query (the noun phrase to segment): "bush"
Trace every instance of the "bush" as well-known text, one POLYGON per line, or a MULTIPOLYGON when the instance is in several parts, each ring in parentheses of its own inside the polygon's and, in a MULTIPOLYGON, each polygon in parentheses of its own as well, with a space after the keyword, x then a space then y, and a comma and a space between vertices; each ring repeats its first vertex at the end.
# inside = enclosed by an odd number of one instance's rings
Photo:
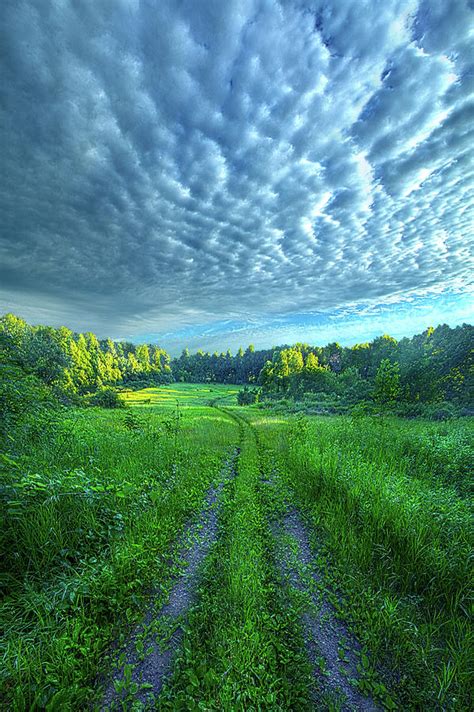
MULTIPOLYGON (((434 421, 443 421, 462 416, 465 410, 452 403, 447 402, 427 403, 418 402, 414 403, 406 402, 395 404, 394 403, 390 410, 396 415, 407 418, 415 418, 419 417, 434 421)), ((472 414, 468 411, 467 415, 472 414)))
POLYGON ((109 387, 99 389, 95 394, 93 394, 89 400, 89 405, 112 409, 113 408, 121 408, 125 407, 125 403, 118 393, 116 389, 109 387))
POLYGON ((245 388, 238 392, 237 397, 237 401, 240 406, 246 405, 250 405, 258 402, 259 398, 259 389, 250 389, 247 387, 243 387, 245 388))
POLYGON ((302 401, 305 403, 319 405, 323 403, 331 402, 332 405, 339 400, 339 396, 334 393, 320 392, 305 392, 302 397, 302 401))
POLYGON ((447 420, 454 417, 458 416, 458 410, 454 404, 446 402, 438 403, 427 406, 426 411, 425 417, 435 421, 447 420))
POLYGON ((0 351, 0 449, 9 449, 13 443, 26 437, 34 439, 43 435, 48 423, 53 419, 59 404, 50 389, 35 376, 27 373, 10 359, 5 353, 0 351))

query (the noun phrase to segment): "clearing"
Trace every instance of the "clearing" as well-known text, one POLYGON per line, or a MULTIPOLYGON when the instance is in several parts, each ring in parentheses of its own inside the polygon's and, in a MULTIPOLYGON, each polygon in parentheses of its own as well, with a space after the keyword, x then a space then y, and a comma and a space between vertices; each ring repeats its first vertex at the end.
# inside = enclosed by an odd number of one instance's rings
POLYGON ((467 482, 472 456, 472 419, 438 423, 380 418, 277 416, 258 406, 237 407, 235 386, 181 383, 124 394, 127 410, 69 410, 49 433, 38 440, 34 455, 23 456, 24 485, 10 499, 2 581, 5 592, 0 609, 2 628, 2 708, 16 710, 39 709, 302 710, 469 710, 471 632, 468 615, 472 515, 467 482))

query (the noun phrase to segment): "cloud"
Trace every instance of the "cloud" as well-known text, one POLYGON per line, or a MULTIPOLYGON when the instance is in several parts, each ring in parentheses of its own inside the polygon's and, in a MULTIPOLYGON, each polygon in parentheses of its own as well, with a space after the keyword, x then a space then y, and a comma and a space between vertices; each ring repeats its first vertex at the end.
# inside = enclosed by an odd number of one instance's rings
POLYGON ((472 293, 433 294, 423 297, 394 298, 391 303, 376 306, 368 304, 334 310, 329 313, 321 312, 295 314, 269 318, 253 319, 243 314, 239 319, 216 321, 206 325, 189 326, 160 334, 143 332, 130 337, 137 343, 145 341, 155 342, 158 336, 162 345, 173 355, 178 355, 185 346, 193 350, 202 349, 221 352, 230 348, 234 353, 242 346, 252 343, 257 348, 269 348, 273 346, 301 342, 320 346, 335 341, 345 346, 366 342, 387 332, 398 339, 422 332, 429 326, 447 323, 452 327, 469 322, 472 317, 472 293))
POLYGON ((351 304, 386 302, 405 295, 466 286, 472 273, 473 163, 472 39, 474 14, 468 1, 344 0, 337 3, 279 0, 182 0, 121 0, 87 3, 5 0, 0 6, 0 138, 3 151, 0 179, 0 296, 3 305, 58 324, 66 319, 73 328, 94 328, 101 334, 158 331, 249 314, 262 324, 280 314, 335 310, 351 304))

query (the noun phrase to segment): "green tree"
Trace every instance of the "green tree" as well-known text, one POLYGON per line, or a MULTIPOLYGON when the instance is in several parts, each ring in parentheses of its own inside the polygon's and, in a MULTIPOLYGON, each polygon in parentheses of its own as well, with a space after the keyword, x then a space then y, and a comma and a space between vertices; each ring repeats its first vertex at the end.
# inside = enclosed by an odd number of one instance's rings
POLYGON ((273 361, 268 360, 262 368, 258 377, 258 382, 262 387, 263 390, 267 392, 271 391, 274 383, 274 365, 273 361))
POLYGON ((240 406, 246 405, 250 405, 258 402, 259 396, 259 392, 255 389, 251 389, 247 386, 246 386, 237 393, 237 401, 240 406))
POLYGON ((125 403, 114 388, 108 387, 102 387, 91 397, 90 402, 91 405, 110 409, 123 408, 125 407, 125 403))
POLYGON ((150 354, 148 346, 146 344, 142 344, 136 347, 135 354, 137 360, 140 366, 140 371, 144 373, 148 373, 151 369, 150 364, 150 354))
POLYGON ((126 373, 128 377, 132 377, 137 375, 141 371, 140 365, 134 353, 130 352, 127 357, 127 364, 126 373))
POLYGON ((4 348, 8 348, 11 354, 21 362, 25 346, 25 342, 31 332, 31 327, 22 319, 9 312, 0 318, 0 332, 3 336, 3 340, 4 348))
POLYGON ((374 397, 377 402, 381 404, 387 404, 396 401, 400 395, 401 391, 400 382, 400 370, 398 362, 393 363, 388 359, 383 359, 380 364, 375 377, 375 384, 374 397))
POLYGON ((84 392, 93 386, 93 370, 90 355, 88 349, 86 340, 84 334, 78 334, 71 344, 71 354, 72 364, 71 368, 72 374, 72 380, 80 392, 84 392))
POLYGON ((25 360, 30 370, 38 376, 42 381, 48 385, 63 386, 66 380, 66 371, 71 363, 71 359, 62 347, 58 330, 48 327, 39 326, 33 329, 25 347, 25 360))
POLYGON ((91 332, 85 332, 85 338, 87 351, 89 355, 91 370, 92 372, 90 381, 88 385, 89 387, 96 388, 101 387, 103 383, 102 379, 103 371, 103 366, 101 357, 102 353, 100 349, 100 345, 96 335, 91 332))

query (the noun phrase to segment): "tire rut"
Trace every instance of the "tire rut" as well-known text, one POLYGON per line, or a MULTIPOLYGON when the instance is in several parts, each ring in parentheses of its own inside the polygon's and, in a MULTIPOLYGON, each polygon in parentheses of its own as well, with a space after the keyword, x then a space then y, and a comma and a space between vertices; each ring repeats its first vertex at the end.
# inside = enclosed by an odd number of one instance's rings
MULTIPOLYGON (((279 555, 277 559, 281 577, 293 589, 303 594, 306 603, 301 614, 301 621, 306 652, 313 669, 313 676, 325 694, 329 693, 332 699, 336 699, 344 712, 352 711, 375 712, 382 709, 374 700, 360 692, 349 680, 358 680, 361 647, 344 622, 340 620, 324 592, 323 577, 315 561, 312 553, 308 534, 303 521, 296 509, 289 507, 281 522, 274 523, 273 530, 279 555), (294 546, 285 548, 282 540, 284 536, 294 542, 294 546)), ((321 693, 315 691, 312 697, 317 709, 321 709, 321 693)))
POLYGON ((135 628, 126 645, 116 657, 119 661, 113 675, 113 679, 109 679, 99 709, 104 712, 123 707, 123 703, 135 701, 152 704, 161 691, 164 683, 171 672, 175 655, 181 644, 184 632, 184 620, 194 601, 199 580, 199 570, 217 536, 218 528, 218 519, 221 505, 220 496, 225 483, 235 477, 240 448, 236 448, 224 467, 219 483, 208 490, 203 508, 198 518, 187 526, 180 538, 177 549, 179 553, 180 571, 174 578, 167 602, 158 609, 152 604, 148 610, 142 623, 135 628), (162 645, 163 633, 166 628, 168 633, 166 637, 166 646, 162 645))
MULTIPOLYGON (((363 694, 350 681, 355 681, 360 677, 359 670, 361 647, 344 622, 340 620, 324 592, 323 577, 312 554, 308 533, 301 517, 295 508, 289 505, 281 522, 273 522, 272 530, 275 542, 281 542, 283 536, 289 537, 296 545, 296 551, 283 550, 281 544, 276 559, 276 564, 283 582, 287 581, 292 588, 303 595, 308 604, 301 616, 302 631, 307 656, 313 671, 313 677, 318 683, 318 690, 314 689, 311 696, 315 709, 324 710, 324 697, 329 697, 327 709, 338 709, 342 712, 379 712, 383 709, 370 697, 363 694), (324 660, 324 673, 320 668, 324 660)), ((244 430, 249 430, 256 442, 262 484, 274 488, 277 469, 264 459, 264 448, 256 428, 245 417, 213 402, 213 406, 224 413, 238 424, 242 437, 244 430)))

